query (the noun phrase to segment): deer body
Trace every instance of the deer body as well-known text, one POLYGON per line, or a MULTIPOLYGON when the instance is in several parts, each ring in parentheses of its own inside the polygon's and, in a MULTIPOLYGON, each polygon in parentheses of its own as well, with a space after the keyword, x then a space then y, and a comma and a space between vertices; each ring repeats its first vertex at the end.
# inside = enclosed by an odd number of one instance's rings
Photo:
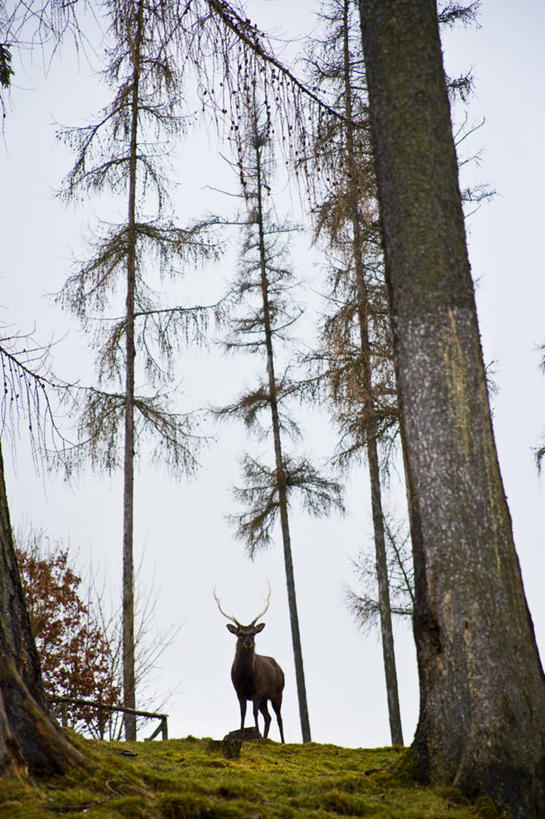
POLYGON ((281 714, 282 697, 284 685, 284 673, 274 658, 255 654, 255 635, 263 630, 265 623, 255 624, 268 608, 268 598, 265 610, 248 625, 244 626, 222 610, 218 599, 215 595, 220 612, 233 622, 226 625, 227 629, 237 637, 235 656, 231 671, 231 678, 239 701, 241 718, 241 729, 243 731, 248 700, 253 703, 253 712, 256 731, 258 731, 258 712, 262 713, 264 721, 264 738, 268 737, 271 719, 267 706, 269 700, 276 715, 282 743, 284 743, 283 725, 281 714))

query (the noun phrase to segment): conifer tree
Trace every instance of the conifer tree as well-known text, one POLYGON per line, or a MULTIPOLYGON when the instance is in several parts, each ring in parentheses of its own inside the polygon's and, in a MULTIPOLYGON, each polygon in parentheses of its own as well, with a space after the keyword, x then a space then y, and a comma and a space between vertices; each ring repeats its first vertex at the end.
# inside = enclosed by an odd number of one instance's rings
MULTIPOLYGON (((119 465, 119 438, 123 429, 123 686, 125 707, 135 708, 133 518, 134 455, 141 439, 150 434, 155 440, 154 455, 179 472, 190 474, 197 468, 196 453, 200 443, 192 415, 173 412, 159 389, 170 379, 174 353, 180 339, 202 339, 210 311, 203 307, 171 307, 158 304, 148 280, 153 269, 164 275, 175 275, 178 264, 194 264, 212 257, 217 249, 205 224, 196 224, 188 228, 179 228, 167 214, 168 198, 161 158, 169 141, 183 129, 180 109, 182 88, 177 63, 177 34, 182 7, 175 3, 153 3, 148 0, 116 0, 109 5, 112 38, 106 75, 114 93, 111 101, 92 124, 85 127, 66 129, 61 134, 76 151, 76 159, 62 194, 71 201, 89 191, 110 190, 125 197, 126 217, 120 224, 106 227, 97 239, 90 259, 77 267, 69 277, 58 298, 82 319, 87 330, 97 326, 93 319, 117 301, 124 289, 124 315, 101 322, 97 333, 99 388, 87 389, 80 427, 82 442, 72 453, 72 464, 79 463, 89 455, 94 466, 110 470, 119 465), (153 392, 139 395, 134 388, 138 364, 153 392)), ((135 740, 136 720, 130 713, 125 719, 127 739, 135 740)), ((218 319, 222 310, 218 304, 215 314, 218 319)))
POLYGON ((314 47, 309 60, 314 82, 330 99, 339 116, 322 117, 314 137, 313 165, 318 166, 322 184, 314 211, 317 237, 325 238, 330 267, 328 303, 329 311, 323 320, 319 348, 306 359, 317 376, 306 382, 306 393, 315 396, 326 386, 341 435, 337 460, 345 467, 366 452, 369 472, 379 612, 391 736, 393 744, 403 745, 390 599, 387 545, 383 507, 380 449, 387 455, 398 433, 396 391, 393 367, 388 305, 383 275, 383 263, 377 214, 374 173, 370 149, 365 100, 365 75, 361 45, 353 4, 347 0, 332 0, 321 15, 327 34, 314 47))
POLYGON ((243 458, 244 487, 235 489, 235 497, 247 508, 241 514, 231 516, 238 537, 245 543, 250 557, 271 542, 274 522, 280 520, 302 736, 304 742, 310 741, 311 737, 298 615, 289 518, 290 503, 296 494, 300 497, 306 510, 315 515, 327 514, 333 507, 342 510, 340 487, 336 482, 321 476, 307 458, 286 454, 286 438, 297 438, 301 432, 290 414, 286 402, 296 389, 288 365, 279 376, 278 348, 289 343, 288 329, 301 314, 290 297, 295 281, 285 262, 286 249, 281 242, 281 234, 290 229, 288 224, 279 225, 272 220, 270 195, 272 155, 270 127, 266 120, 260 119, 255 106, 246 133, 245 150, 241 156, 241 175, 247 214, 240 270, 233 292, 243 311, 232 323, 232 333, 225 347, 265 355, 266 375, 253 390, 242 395, 237 402, 218 411, 220 417, 239 417, 261 437, 272 436, 274 463, 271 467, 248 455, 243 458))

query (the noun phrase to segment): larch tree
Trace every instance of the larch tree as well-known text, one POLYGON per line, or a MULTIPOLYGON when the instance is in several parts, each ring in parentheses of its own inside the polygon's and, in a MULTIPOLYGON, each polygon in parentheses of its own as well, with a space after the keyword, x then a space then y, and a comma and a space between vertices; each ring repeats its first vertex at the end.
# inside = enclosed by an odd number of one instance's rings
POLYGON ((376 191, 365 96, 365 74, 356 10, 351 0, 332 0, 321 12, 325 36, 317 41, 309 56, 313 83, 331 102, 336 114, 320 118, 315 136, 312 162, 320 179, 314 211, 316 235, 325 242, 329 259, 328 292, 318 348, 306 358, 317 377, 306 382, 307 394, 321 396, 325 385, 340 433, 337 461, 345 467, 366 454, 369 474, 380 626, 391 738, 393 744, 403 745, 390 597, 388 561, 382 490, 381 449, 386 460, 399 431, 389 312, 385 288, 377 211, 376 191))
MULTIPOLYGON (((99 387, 82 391, 85 397, 80 426, 81 442, 73 451, 73 462, 81 463, 89 455, 94 466, 111 470, 119 466, 120 435, 123 439, 123 565, 122 594, 124 706, 135 709, 134 567, 133 546, 134 460, 140 442, 149 435, 155 442, 154 457, 166 462, 176 473, 191 474, 197 468, 196 453, 202 441, 195 431, 196 419, 190 414, 171 411, 166 395, 159 390, 173 377, 174 354, 182 340, 202 340, 210 315, 220 318, 222 307, 160 305, 149 282, 153 272, 172 277, 179 275, 179 266, 195 265, 214 256, 217 248, 207 224, 197 223, 188 228, 178 227, 167 213, 168 199, 162 159, 166 147, 183 128, 181 113, 182 80, 178 69, 179 25, 184 3, 117 0, 109 4, 111 45, 108 54, 107 78, 115 95, 93 124, 63 130, 60 135, 76 150, 76 158, 61 195, 72 201, 90 191, 110 190, 125 195, 126 217, 120 224, 107 227, 96 237, 91 258, 73 270, 58 299, 83 320, 85 328, 95 330, 98 350, 99 387), (97 315, 115 304, 124 290, 124 314, 97 322, 97 315), (149 386, 146 394, 136 394, 135 374, 141 371, 149 386)), ((126 739, 136 739, 136 717, 129 713, 125 715, 126 739)))
POLYGON ((420 716, 412 748, 417 776, 424 781, 454 785, 471 798, 487 793, 514 816, 535 817, 545 814, 545 680, 524 591, 493 435, 472 282, 468 259, 457 166, 439 36, 437 10, 433 0, 359 0, 393 329, 402 425, 406 444, 411 498, 411 530, 415 567, 415 605, 414 624, 420 683, 420 716))
POLYGON ((261 438, 272 437, 274 463, 271 467, 247 455, 243 458, 244 487, 235 489, 235 497, 247 508, 241 514, 231 516, 238 536, 246 545, 252 559, 257 550, 270 545, 274 523, 279 519, 283 548, 290 621, 302 736, 304 742, 310 742, 311 736, 298 614, 289 517, 289 507, 295 495, 300 497, 306 510, 315 515, 326 515, 333 507, 342 510, 341 490, 337 482, 322 476, 307 458, 286 454, 286 437, 299 438, 300 431, 287 406, 288 398, 296 391, 289 365, 279 375, 278 348, 289 343, 289 329, 300 316, 300 310, 293 303, 294 278, 285 261, 286 248, 281 241, 281 235, 291 229, 289 225, 275 223, 272 214, 271 189, 272 162, 271 127, 266 117, 261 120, 254 104, 245 133, 244 151, 239 156, 243 193, 248 208, 239 275, 234 287, 234 294, 243 312, 232 320, 231 336, 226 343, 227 349, 263 354, 267 373, 254 389, 242 395, 237 402, 218 411, 219 417, 239 417, 261 438))

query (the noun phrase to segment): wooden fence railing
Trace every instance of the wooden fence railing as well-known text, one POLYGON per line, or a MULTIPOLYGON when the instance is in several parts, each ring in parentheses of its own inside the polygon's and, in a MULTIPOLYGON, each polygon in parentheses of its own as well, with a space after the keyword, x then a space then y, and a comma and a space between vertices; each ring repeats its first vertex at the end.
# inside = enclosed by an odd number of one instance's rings
POLYGON ((48 698, 51 703, 60 704, 60 709, 61 723, 64 727, 68 727, 67 705, 77 705, 88 706, 107 711, 115 712, 128 713, 150 719, 156 719, 160 720, 159 724, 151 736, 146 738, 145 741, 150 741, 154 739, 161 733, 162 740, 168 740, 168 715, 166 714, 138 710, 118 705, 116 706, 85 699, 68 697, 67 696, 57 697, 53 696, 48 698))

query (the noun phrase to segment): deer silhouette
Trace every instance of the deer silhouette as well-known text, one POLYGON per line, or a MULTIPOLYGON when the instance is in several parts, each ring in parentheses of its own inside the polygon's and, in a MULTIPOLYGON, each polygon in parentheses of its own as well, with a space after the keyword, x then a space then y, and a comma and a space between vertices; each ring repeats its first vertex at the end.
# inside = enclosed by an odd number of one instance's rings
POLYGON ((284 685, 284 674, 278 663, 271 657, 255 654, 255 636, 264 629, 265 623, 256 624, 268 609, 270 597, 270 585, 265 607, 247 626, 241 624, 231 615, 224 612, 214 588, 214 597, 222 615, 232 622, 226 625, 228 630, 237 637, 235 656, 231 670, 231 678, 239 701, 241 718, 241 732, 244 728, 247 701, 253 702, 253 711, 256 730, 259 734, 258 721, 259 710, 264 718, 264 738, 268 737, 271 718, 267 706, 269 699, 276 715, 282 744, 284 741, 283 726, 281 714, 282 697, 284 685))

